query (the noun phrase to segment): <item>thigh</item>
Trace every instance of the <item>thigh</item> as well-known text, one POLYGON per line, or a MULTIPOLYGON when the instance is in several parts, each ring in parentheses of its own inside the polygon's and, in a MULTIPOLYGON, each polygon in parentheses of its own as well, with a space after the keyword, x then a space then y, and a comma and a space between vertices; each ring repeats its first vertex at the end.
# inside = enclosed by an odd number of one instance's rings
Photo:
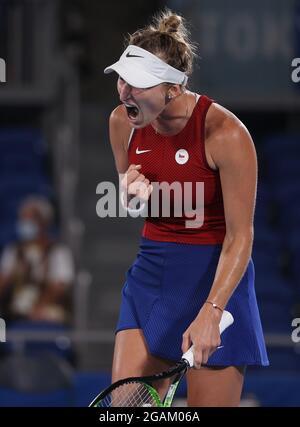
POLYGON ((157 357, 150 354, 143 333, 142 329, 129 329, 120 331, 116 335, 113 361, 112 376, 112 382, 114 382, 127 377, 134 376, 142 376, 155 374, 165 370, 174 364, 174 363, 157 357))
POLYGON ((229 367, 215 367, 211 368, 207 367, 202 367, 200 370, 192 369, 187 373, 188 395, 188 406, 201 407, 208 407, 212 406, 217 407, 222 407, 239 406, 244 379, 245 368, 243 367, 227 366, 229 367))

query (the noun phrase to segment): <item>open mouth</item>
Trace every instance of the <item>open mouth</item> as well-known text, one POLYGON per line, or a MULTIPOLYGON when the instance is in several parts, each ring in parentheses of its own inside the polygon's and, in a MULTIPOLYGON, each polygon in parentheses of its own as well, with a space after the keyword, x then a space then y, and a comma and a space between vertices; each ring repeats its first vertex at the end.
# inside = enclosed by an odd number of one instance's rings
POLYGON ((126 108, 128 117, 132 119, 136 118, 139 112, 139 110, 136 106, 129 104, 124 104, 126 108))

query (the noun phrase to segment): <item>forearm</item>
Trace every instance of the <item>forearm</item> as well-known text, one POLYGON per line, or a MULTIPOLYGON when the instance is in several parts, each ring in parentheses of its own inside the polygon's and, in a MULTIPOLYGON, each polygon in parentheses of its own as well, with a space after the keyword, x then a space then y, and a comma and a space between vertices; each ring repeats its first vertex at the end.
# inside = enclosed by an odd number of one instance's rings
POLYGON ((237 235, 233 237, 225 236, 214 280, 209 294, 207 300, 215 303, 219 307, 224 308, 243 276, 248 265, 252 250, 253 236, 252 230, 251 232, 237 235))

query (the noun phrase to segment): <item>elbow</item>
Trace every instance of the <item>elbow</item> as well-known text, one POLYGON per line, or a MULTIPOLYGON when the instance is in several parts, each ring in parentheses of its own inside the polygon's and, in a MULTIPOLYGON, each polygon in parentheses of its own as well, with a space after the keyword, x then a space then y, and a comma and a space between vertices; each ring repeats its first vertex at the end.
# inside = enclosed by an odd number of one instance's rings
POLYGON ((229 247, 227 246, 237 245, 246 250, 247 251, 251 252, 252 250, 253 243, 254 237, 254 231, 253 226, 240 230, 226 230, 225 239, 224 238, 224 243, 223 245, 229 247))

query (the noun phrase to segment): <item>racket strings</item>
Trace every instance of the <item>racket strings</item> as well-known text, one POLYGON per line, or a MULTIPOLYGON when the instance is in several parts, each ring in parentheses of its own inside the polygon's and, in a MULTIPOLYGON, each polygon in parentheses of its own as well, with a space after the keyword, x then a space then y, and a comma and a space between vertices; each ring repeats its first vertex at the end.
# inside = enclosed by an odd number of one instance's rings
POLYGON ((97 404, 98 407, 141 407, 145 406, 150 407, 155 407, 159 406, 159 402, 157 398, 155 399, 152 395, 156 393, 153 389, 151 394, 150 390, 151 388, 145 384, 138 382, 134 382, 132 383, 126 383, 120 386, 115 389, 101 400, 97 404))

